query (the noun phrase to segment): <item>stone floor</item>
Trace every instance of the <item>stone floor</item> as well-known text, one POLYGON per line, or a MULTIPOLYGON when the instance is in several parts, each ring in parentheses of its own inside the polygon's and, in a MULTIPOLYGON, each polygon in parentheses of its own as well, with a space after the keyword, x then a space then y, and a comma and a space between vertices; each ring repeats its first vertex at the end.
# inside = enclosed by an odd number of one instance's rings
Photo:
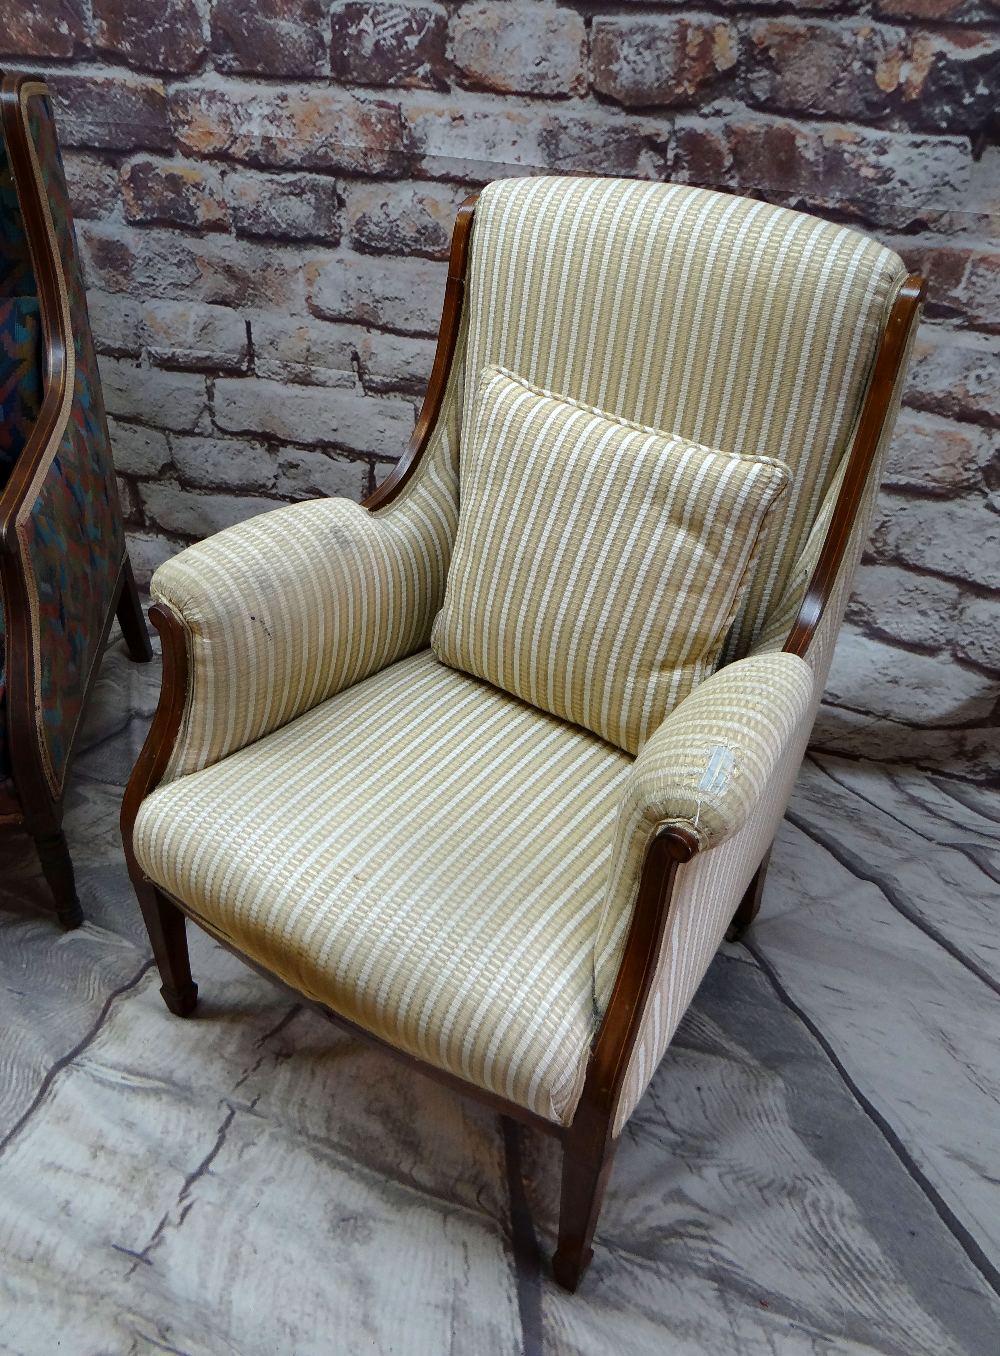
POLYGON ((117 641, 107 657, 73 779, 67 824, 88 923, 67 936, 55 929, 29 844, 4 841, 0 910, 0 1352, 25 1356, 187 1353, 192 1356, 358 1353, 710 1353, 715 1356, 799 1353, 994 1356, 1000 1349, 1000 1022, 997 907, 1000 885, 1000 801, 938 767, 931 773, 816 752, 808 756, 775 850, 762 916, 747 945, 722 949, 619 1150, 590 1273, 576 1298, 557 1290, 545 1269, 556 1220, 556 1149, 347 1039, 199 935, 191 940, 203 1000, 197 1018, 181 1023, 164 1010, 124 868, 116 825, 121 789, 154 707, 158 666, 132 667, 117 641))

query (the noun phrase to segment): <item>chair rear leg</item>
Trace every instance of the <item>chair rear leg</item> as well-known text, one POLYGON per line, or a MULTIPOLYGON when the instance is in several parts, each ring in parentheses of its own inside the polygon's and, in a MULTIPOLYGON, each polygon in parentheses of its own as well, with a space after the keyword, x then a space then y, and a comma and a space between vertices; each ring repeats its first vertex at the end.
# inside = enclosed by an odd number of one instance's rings
POLYGON ((559 1286, 574 1293, 593 1256, 592 1241, 617 1145, 604 1134, 589 1135, 571 1130, 565 1141, 563 1157, 558 1245, 552 1260, 553 1273, 559 1286))
POLYGON ((127 555, 123 564, 122 577, 116 613, 131 658, 137 662, 148 662, 152 657, 152 647, 130 561, 127 555))
POLYGON ((65 836, 61 829, 51 833, 35 835, 34 841, 44 875, 53 895, 56 906, 58 921, 65 930, 71 930, 79 926, 83 921, 82 909, 77 895, 73 867, 65 836))
POLYGON ((191 973, 184 914, 150 883, 144 882, 135 886, 143 917, 161 979, 161 995, 170 1012, 180 1017, 188 1017, 195 1010, 198 990, 191 973))
POLYGON ((754 921, 760 909, 764 884, 772 850, 769 848, 751 880, 726 933, 726 940, 730 942, 738 942, 754 921))

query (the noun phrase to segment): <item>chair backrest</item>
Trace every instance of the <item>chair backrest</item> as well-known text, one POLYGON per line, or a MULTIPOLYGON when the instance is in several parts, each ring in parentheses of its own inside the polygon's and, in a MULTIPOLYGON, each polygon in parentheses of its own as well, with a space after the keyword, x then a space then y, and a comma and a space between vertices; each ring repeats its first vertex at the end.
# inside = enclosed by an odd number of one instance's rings
POLYGON ((5 485, 38 415, 42 392, 42 331, 39 302, 28 242, 5 145, 0 137, 0 490, 5 485))
POLYGON ((609 179, 549 176, 493 182, 477 203, 468 273, 462 443, 468 438, 475 385, 483 368, 496 363, 551 391, 722 450, 778 456, 792 467, 794 483, 756 561, 754 578, 727 648, 728 658, 747 653, 779 598, 851 439, 890 306, 907 274, 900 257, 852 229, 749 199, 676 185, 609 179))
POLYGON ((41 81, 8 75, 0 83, 5 149, 11 167, 19 219, 26 223, 30 261, 45 322, 44 392, 37 422, 0 500, 5 515, 9 513, 19 542, 18 565, 28 606, 7 607, 8 655, 27 653, 32 663, 9 664, 8 716, 23 731, 12 744, 19 786, 18 752, 35 739, 48 794, 60 795, 83 706, 117 594, 126 547, 106 419, 66 181, 47 89, 41 81))

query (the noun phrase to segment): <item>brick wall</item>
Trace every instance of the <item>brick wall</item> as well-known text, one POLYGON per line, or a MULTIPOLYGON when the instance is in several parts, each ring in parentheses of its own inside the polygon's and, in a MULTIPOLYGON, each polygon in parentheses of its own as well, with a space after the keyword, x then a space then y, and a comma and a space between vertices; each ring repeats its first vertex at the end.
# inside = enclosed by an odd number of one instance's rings
POLYGON ((1000 586, 1000 12, 998 0, 830 0, 657 4, 489 0, 485 3, 369 3, 341 0, 0 0, 0 43, 9 65, 44 71, 52 84, 89 277, 92 311, 136 564, 143 575, 182 544, 277 503, 325 493, 361 497, 383 475, 407 437, 430 368, 452 215, 468 189, 498 175, 553 168, 671 179, 745 192, 862 226, 929 275, 931 297, 872 544, 851 612, 818 738, 844 750, 950 765, 961 750, 973 775, 987 775, 1000 652, 995 590, 1000 586))

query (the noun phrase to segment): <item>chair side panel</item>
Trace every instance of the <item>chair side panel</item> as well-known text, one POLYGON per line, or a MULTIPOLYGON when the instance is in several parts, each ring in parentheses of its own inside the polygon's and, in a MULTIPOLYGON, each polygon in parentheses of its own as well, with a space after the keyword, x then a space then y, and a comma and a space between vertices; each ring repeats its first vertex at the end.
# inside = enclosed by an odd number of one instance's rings
POLYGON ((27 85, 22 92, 36 185, 47 211, 50 241, 32 241, 33 252, 54 247, 62 281, 62 297, 72 339, 69 417, 39 467, 16 525, 27 585, 35 660, 34 696, 44 769, 52 793, 58 796, 91 676, 114 601, 125 541, 101 387, 65 177, 49 100, 41 86, 27 85))

